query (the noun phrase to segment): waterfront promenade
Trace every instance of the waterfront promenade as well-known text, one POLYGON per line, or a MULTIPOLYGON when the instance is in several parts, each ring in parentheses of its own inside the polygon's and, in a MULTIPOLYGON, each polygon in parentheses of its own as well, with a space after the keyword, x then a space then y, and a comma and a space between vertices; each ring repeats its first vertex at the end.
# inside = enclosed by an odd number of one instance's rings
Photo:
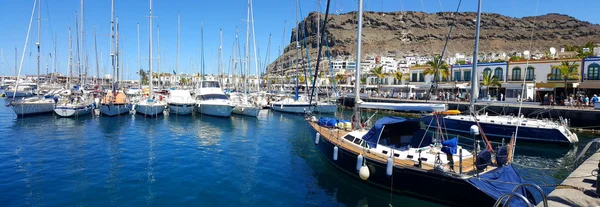
MULTIPOLYGON (((521 112, 524 116, 534 118, 545 118, 556 119, 562 116, 562 117, 570 120, 570 126, 585 129, 596 129, 600 128, 600 121, 589 121, 592 120, 600 120, 600 110, 596 110, 589 106, 585 107, 546 105, 542 105, 538 102, 523 102, 521 112)), ((449 109, 457 109, 461 111, 467 111, 469 106, 469 102, 461 101, 448 101, 426 100, 403 99, 395 98, 369 97, 367 98, 360 98, 366 102, 406 103, 424 103, 447 104, 449 109)), ((509 115, 511 114, 515 115, 519 113, 519 103, 517 102, 489 101, 477 101, 475 104, 477 109, 481 109, 485 107, 485 111, 490 115, 503 114, 509 115)), ((354 107, 354 98, 350 97, 344 97, 339 100, 342 105, 349 107, 354 107)))

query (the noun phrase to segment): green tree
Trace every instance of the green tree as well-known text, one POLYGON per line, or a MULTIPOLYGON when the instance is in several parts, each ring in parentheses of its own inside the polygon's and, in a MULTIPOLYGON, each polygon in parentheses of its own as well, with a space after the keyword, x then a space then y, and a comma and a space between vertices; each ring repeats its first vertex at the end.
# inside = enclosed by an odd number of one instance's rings
POLYGON ((398 84, 400 84, 403 79, 404 81, 407 77, 404 76, 404 74, 398 71, 394 73, 394 77, 397 81, 398 79, 398 84))
POLYGON ((506 62, 506 60, 502 59, 497 59, 495 60, 491 61, 493 62, 506 62))
POLYGON ((362 84, 366 84, 367 80, 367 78, 365 77, 361 77, 360 80, 361 85, 362 84))
POLYGON ((147 85, 149 81, 148 78, 149 80, 147 73, 147 72, 142 69, 141 68, 137 74, 141 77, 141 84, 143 85, 147 85))
POLYGON ((191 79, 182 77, 180 81, 182 85, 183 84, 184 85, 189 83, 191 81, 189 80, 191 79))
POLYGON ((510 61, 520 61, 525 59, 523 57, 515 56, 511 56, 509 60, 510 61))
POLYGON ((297 80, 298 80, 299 83, 304 83, 305 81, 305 77, 303 76, 299 76, 297 80))
POLYGON ((483 78, 481 81, 481 86, 486 86, 487 88, 487 95, 489 95, 490 88, 493 86, 498 87, 502 86, 501 85, 501 83, 499 79, 494 75, 491 74, 493 73, 485 73, 483 74, 483 78))
POLYGON ((334 79, 336 83, 345 82, 345 78, 346 79, 344 75, 342 74, 336 74, 334 79))
POLYGON ((427 66, 429 66, 423 73, 423 75, 431 75, 435 77, 435 74, 437 70, 439 73, 438 79, 435 81, 439 81, 439 76, 443 77, 441 78, 443 79, 447 79, 450 75, 450 71, 448 65, 444 62, 446 61, 440 60, 440 56, 435 56, 433 60, 434 61, 431 61, 427 62, 427 66))
MULTIPOLYGON (((568 61, 562 61, 560 65, 555 65, 550 67, 553 69, 557 69, 560 73, 560 77, 564 80, 565 94, 567 94, 567 81, 570 80, 579 80, 579 71, 578 73, 579 64, 575 63, 576 62, 571 63, 568 61)), ((548 78, 552 77, 554 74, 551 73, 547 75, 548 78)))
POLYGON ((372 69, 370 71, 371 74, 376 76, 378 79, 377 83, 378 87, 379 90, 381 83, 381 82, 385 77, 387 74, 383 72, 383 66, 379 66, 372 69))
POLYGON ((455 63, 457 64, 464 65, 462 64, 467 64, 466 60, 459 60, 455 63))

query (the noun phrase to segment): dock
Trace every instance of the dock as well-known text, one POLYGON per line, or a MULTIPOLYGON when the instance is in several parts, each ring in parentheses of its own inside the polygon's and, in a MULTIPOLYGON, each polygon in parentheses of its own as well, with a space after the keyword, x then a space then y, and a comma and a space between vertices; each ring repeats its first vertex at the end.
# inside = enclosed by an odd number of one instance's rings
MULTIPOLYGON (((570 126, 573 127, 583 129, 600 129, 600 124, 588 120, 600 120, 600 110, 595 110, 591 107, 557 106, 542 105, 538 102, 523 102, 521 112, 526 117, 551 118, 556 119, 560 116, 570 121, 570 126)), ((422 103, 447 104, 449 109, 457 109, 461 111, 467 111, 469 106, 469 102, 461 101, 448 101, 426 100, 403 99, 393 98, 369 97, 367 98, 360 98, 366 102, 404 103, 422 103)), ((492 115, 499 114, 514 115, 518 114, 519 108, 519 103, 498 101, 479 101, 474 104, 479 108, 485 107, 485 111, 492 115)), ((341 97, 338 102, 348 107, 354 107, 354 97, 341 97)))
MULTIPOLYGON (((548 196, 548 205, 553 207, 574 206, 600 206, 600 195, 596 194, 597 171, 592 174, 593 170, 597 169, 600 161, 600 152, 597 152, 590 157, 574 171, 553 191, 548 196)), ((544 203, 540 203, 536 206, 542 207, 544 203)))

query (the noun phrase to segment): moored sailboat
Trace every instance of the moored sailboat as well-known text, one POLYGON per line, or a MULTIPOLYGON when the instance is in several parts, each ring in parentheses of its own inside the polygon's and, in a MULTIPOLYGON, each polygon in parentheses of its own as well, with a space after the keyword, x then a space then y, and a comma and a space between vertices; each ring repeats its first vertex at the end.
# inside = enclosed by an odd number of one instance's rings
MULTIPOLYGON (((458 138, 444 137, 443 132, 436 136, 421 128, 421 120, 392 117, 385 117, 378 120, 367 130, 363 129, 359 111, 361 102, 359 94, 355 92, 355 100, 354 115, 352 119, 352 130, 348 130, 344 121, 340 124, 337 119, 312 117, 308 119, 308 124, 316 131, 315 143, 319 152, 334 166, 355 178, 360 179, 375 186, 398 193, 451 206, 492 206, 499 198, 508 193, 513 193, 513 188, 525 182, 509 163, 512 158, 512 147, 502 146, 496 155, 495 164, 492 160, 493 149, 486 139, 487 149, 477 152, 478 147, 474 147, 475 152, 471 153, 458 145, 458 138)), ((360 60, 361 52, 362 6, 362 0, 359 0, 357 47, 357 60, 360 60)), ((524 189, 519 192, 526 201, 536 203, 528 190, 524 189)), ((480 0, 477 15, 477 27, 476 40, 479 36, 479 23, 481 11, 481 0, 480 0)), ((471 132, 476 135, 480 132, 478 127, 472 125, 471 132)), ((355 78, 360 78, 360 64, 357 64, 355 78)), ((360 83, 356 82, 355 91, 360 91, 360 83)), ((477 54, 478 41, 476 41, 474 54, 477 54)))

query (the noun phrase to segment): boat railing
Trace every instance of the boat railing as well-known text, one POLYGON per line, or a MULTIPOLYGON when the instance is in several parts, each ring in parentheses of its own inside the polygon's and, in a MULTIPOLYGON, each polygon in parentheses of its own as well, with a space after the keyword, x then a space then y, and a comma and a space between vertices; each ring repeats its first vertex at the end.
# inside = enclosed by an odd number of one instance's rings
POLYGON ((582 150, 576 158, 574 162, 574 167, 575 167, 579 164, 579 160, 584 158, 582 157, 584 157, 591 146, 592 144, 596 143, 597 145, 596 149, 598 149, 600 146, 600 138, 596 138, 587 143, 583 150, 582 150))
POLYGON ((520 199, 523 200, 528 207, 532 207, 532 205, 527 198, 520 194, 512 192, 513 193, 508 193, 503 195, 495 202, 494 207, 497 207, 501 205, 503 200, 506 199, 508 199, 504 204, 503 206, 509 206, 510 199, 515 196, 520 199))
MULTIPOLYGON (((547 199, 546 195, 542 189, 537 185, 532 183, 523 183, 518 185, 514 188, 513 189, 512 193, 517 193, 517 191, 523 187, 525 187, 529 186, 534 188, 540 193, 542 197, 543 207, 548 207, 547 199)), ((508 204, 512 198, 513 197, 509 197, 505 204, 507 207, 508 205, 508 204)))

